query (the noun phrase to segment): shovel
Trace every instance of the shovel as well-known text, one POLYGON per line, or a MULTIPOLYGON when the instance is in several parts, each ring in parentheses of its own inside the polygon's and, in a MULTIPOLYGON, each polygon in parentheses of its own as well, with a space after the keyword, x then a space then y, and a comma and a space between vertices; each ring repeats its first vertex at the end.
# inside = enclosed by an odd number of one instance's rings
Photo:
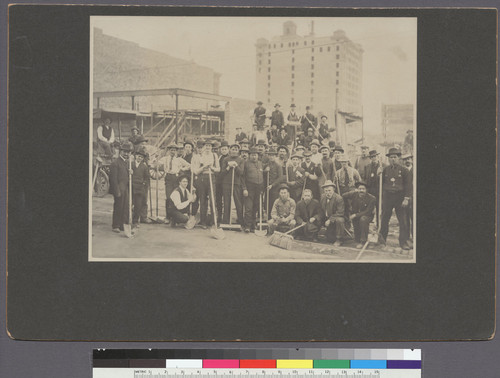
MULTIPOLYGON (((190 203, 189 208, 189 214, 190 214, 187 222, 186 223, 185 228, 189 230, 193 229, 196 224, 196 220, 195 216, 192 215, 192 203, 190 203)), ((191 189, 190 191, 192 196, 193 194, 193 186, 194 188, 193 181, 193 173, 191 170, 191 182, 190 180, 191 185, 191 189)))
POLYGON ((254 231, 255 235, 261 237, 262 237, 266 236, 267 232, 267 231, 262 229, 262 224, 263 220, 262 218, 263 212, 262 207, 263 197, 262 199, 262 194, 261 192, 259 204, 260 221, 259 225, 259 229, 254 231))
POLYGON ((234 183, 235 169, 233 166, 232 171, 231 192, 230 208, 229 215, 229 224, 222 224, 219 226, 223 229, 234 230, 240 230, 241 226, 237 224, 232 224, 232 220, 231 213, 233 208, 234 196, 234 183))
POLYGON ((128 211, 129 215, 128 224, 124 224, 124 232, 126 237, 131 238, 133 237, 131 226, 132 218, 132 176, 131 172, 132 168, 131 158, 129 157, 128 163, 129 171, 129 175, 128 196, 128 201, 129 207, 128 211))
POLYGON ((210 191, 212 203, 212 212, 214 220, 214 228, 213 226, 210 230, 211 236, 218 240, 222 240, 226 237, 225 236, 223 229, 219 228, 218 227, 217 220, 216 207, 214 194, 214 190, 213 186, 211 169, 209 167, 209 173, 208 171, 209 179, 210 191))

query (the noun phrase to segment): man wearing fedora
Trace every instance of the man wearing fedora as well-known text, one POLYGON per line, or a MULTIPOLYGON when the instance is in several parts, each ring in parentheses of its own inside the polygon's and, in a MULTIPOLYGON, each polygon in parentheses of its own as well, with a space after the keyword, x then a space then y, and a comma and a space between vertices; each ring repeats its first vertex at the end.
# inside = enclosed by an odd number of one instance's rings
POLYGON ((198 177, 197 184, 197 192, 200 205, 200 224, 203 228, 207 228, 213 220, 208 217, 208 209, 209 203, 212 214, 217 210, 212 207, 212 190, 215 194, 215 181, 214 174, 220 172, 220 168, 218 156, 212 151, 212 146, 214 145, 214 141, 210 140, 203 141, 203 148, 200 154, 193 157, 191 166, 194 174, 198 177), (210 181, 212 181, 213 188, 210 187, 210 181))
POLYGON ((368 151, 369 151, 369 147, 367 145, 363 145, 359 148, 361 148, 361 154, 356 160, 354 167, 359 173, 362 180, 366 180, 365 173, 365 167, 369 165, 371 162, 368 151))
POLYGON ((284 118, 283 114, 280 110, 280 105, 281 104, 277 103, 275 105, 275 109, 272 114, 271 117, 271 126, 276 125, 278 130, 281 130, 284 126, 284 118))
MULTIPOLYGON (((380 177, 377 172, 382 163, 379 160, 379 153, 375 150, 370 150, 369 152, 370 164, 366 166, 364 174, 367 192, 375 197, 376 201, 375 205, 377 214, 379 214, 379 181, 380 177)), ((376 225, 379 229, 379 219, 377 216, 376 221, 376 225)))
POLYGON ((320 188, 327 180, 334 181, 334 173, 333 162, 330 156, 330 149, 327 145, 322 145, 319 150, 321 155, 321 159, 318 166, 321 171, 321 175, 319 178, 319 182, 320 188))
POLYGON ((331 181, 327 180, 322 186, 325 195, 320 199, 321 213, 321 224, 326 227, 326 237, 329 242, 334 243, 334 246, 340 246, 341 244, 340 240, 343 236, 345 219, 344 218, 344 199, 334 191, 335 184, 331 181))
POLYGON ((149 167, 145 162, 147 152, 144 147, 135 152, 135 158, 132 164, 132 189, 133 215, 132 224, 138 227, 140 222, 144 222, 147 218, 147 210, 144 217, 144 205, 147 200, 147 195, 150 183, 149 167))
POLYGON ((290 198, 288 185, 286 183, 282 183, 279 187, 279 197, 274 201, 271 213, 271 218, 268 222, 268 234, 273 234, 275 230, 282 232, 288 231, 294 227, 296 223, 295 218, 296 204, 294 200, 290 198))
POLYGON ((305 179, 305 170, 300 166, 301 162, 301 157, 297 152, 291 156, 291 165, 287 167, 288 173, 286 176, 287 180, 287 185, 289 186, 290 196, 294 199, 296 203, 301 200, 304 181, 305 179))
POLYGON ((297 225, 306 224, 304 228, 297 230, 297 234, 307 239, 312 239, 313 242, 317 241, 318 233, 321 227, 321 209, 319 201, 312 198, 312 191, 309 189, 305 189, 303 193, 302 198, 297 204, 295 217, 297 225))
POLYGON ((129 170, 129 163, 130 155, 133 151, 133 145, 129 142, 125 142, 120 148, 119 155, 110 165, 110 192, 114 198, 112 222, 112 231, 118 233, 124 230, 124 224, 129 224, 129 174, 133 174, 129 170))
POLYGON ((360 181, 356 183, 356 189, 352 191, 343 194, 343 199, 351 202, 351 212, 349 217, 353 225, 354 231, 354 238, 357 243, 356 248, 362 248, 366 242, 368 237, 369 227, 370 224, 373 219, 375 206, 376 202, 376 198, 367 192, 367 187, 365 183, 360 181))
POLYGON ((243 190, 244 212, 244 232, 253 232, 256 227, 256 215, 259 210, 259 201, 261 201, 261 196, 264 185, 264 170, 262 161, 258 159, 262 153, 256 147, 252 147, 249 152, 249 158, 244 165, 242 181, 243 190))
POLYGON ((383 168, 379 168, 378 172, 382 174, 382 197, 381 232, 384 244, 387 239, 389 224, 393 209, 395 210, 399 225, 399 245, 404 250, 412 249, 408 243, 409 235, 409 228, 405 221, 404 215, 404 208, 408 207, 411 196, 411 175, 407 168, 399 164, 398 161, 401 156, 401 151, 396 148, 390 148, 386 155, 389 160, 389 165, 383 168))
POLYGON ((224 202, 223 223, 228 224, 230 223, 231 210, 231 196, 233 199, 236 207, 236 211, 239 224, 243 227, 243 206, 242 183, 245 161, 240 156, 240 147, 237 143, 230 146, 230 152, 228 156, 222 160, 220 174, 222 177, 223 201, 224 202), (233 179, 233 174, 234 176, 234 182, 233 179))
POLYGON ((257 130, 261 130, 264 128, 266 116, 266 110, 263 106, 263 102, 258 100, 257 105, 257 106, 254 110, 253 115, 253 119, 254 125, 257 125, 257 130))

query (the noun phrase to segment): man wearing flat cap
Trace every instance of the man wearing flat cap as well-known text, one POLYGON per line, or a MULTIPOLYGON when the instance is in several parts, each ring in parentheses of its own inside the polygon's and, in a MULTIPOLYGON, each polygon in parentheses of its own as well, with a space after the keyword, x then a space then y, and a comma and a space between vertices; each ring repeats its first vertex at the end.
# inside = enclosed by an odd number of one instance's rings
POLYGON ((256 215, 259 210, 259 201, 261 201, 261 196, 264 186, 264 170, 262 161, 259 160, 260 152, 256 147, 252 147, 249 152, 249 159, 245 162, 244 166, 242 182, 243 190, 244 214, 244 232, 253 232, 256 227, 256 215))
POLYGON ((321 213, 321 224, 326 227, 326 237, 329 242, 334 244, 334 246, 341 246, 341 241, 339 240, 343 237, 345 219, 344 218, 344 200, 334 190, 335 184, 331 181, 327 180, 322 187, 324 191, 324 196, 320 199, 321 213))
POLYGON ((257 106, 254 110, 253 115, 253 119, 254 125, 257 125, 257 130, 261 130, 264 128, 266 116, 266 110, 263 106, 263 105, 262 101, 257 101, 257 106))
POLYGON ((272 114, 271 117, 271 126, 276 125, 278 130, 281 130, 284 126, 284 118, 283 114, 280 109, 280 104, 276 103, 275 105, 275 109, 272 114))
POLYGON ((167 154, 157 162, 157 166, 158 170, 165 173, 165 190, 166 200, 165 204, 166 212, 166 218, 169 219, 168 210, 168 206, 167 201, 170 196, 172 192, 178 185, 178 177, 182 172, 191 168, 191 165, 181 157, 177 156, 179 146, 173 142, 166 146, 167 154))
POLYGON ((132 164, 132 189, 133 215, 132 224, 138 227, 140 223, 146 223, 147 215, 147 210, 145 215, 144 213, 144 205, 147 199, 147 195, 150 183, 149 167, 145 162, 147 152, 144 147, 135 152, 135 158, 132 164))
POLYGON ((396 148, 390 148, 386 155, 389 159, 389 165, 382 169, 379 168, 382 174, 382 204, 381 227, 380 233, 386 242, 389 228, 389 222, 394 208, 399 224, 399 245, 404 250, 412 249, 408 243, 409 235, 409 226, 405 223, 404 208, 408 207, 412 193, 411 186, 411 176, 407 168, 400 165, 398 161, 401 156, 400 150, 396 148))
POLYGON ((295 218, 296 204, 294 200, 290 197, 289 193, 289 189, 286 183, 282 183, 279 187, 279 197, 274 202, 271 213, 271 218, 268 222, 268 234, 272 234, 276 230, 280 232, 284 232, 288 231, 294 227, 296 223, 295 218))
POLYGON ((124 224, 129 224, 129 174, 133 174, 129 170, 129 163, 130 155, 133 151, 133 145, 129 142, 125 142, 120 148, 119 155, 110 165, 110 192, 114 198, 112 222, 112 231, 118 233, 124 230, 124 224))
POLYGON ((375 206, 376 202, 376 198, 367 192, 367 188, 365 182, 357 182, 355 190, 343 194, 344 201, 348 200, 351 204, 351 210, 350 219, 353 225, 354 231, 354 238, 357 243, 356 248, 361 249, 366 242, 368 237, 369 227, 370 224, 373 219, 375 206))
POLYGON ((321 154, 321 159, 318 166, 321 171, 321 175, 319 178, 319 182, 320 188, 326 180, 334 181, 334 169, 333 162, 329 155, 330 155, 330 149, 327 145, 322 145, 319 150, 321 154))

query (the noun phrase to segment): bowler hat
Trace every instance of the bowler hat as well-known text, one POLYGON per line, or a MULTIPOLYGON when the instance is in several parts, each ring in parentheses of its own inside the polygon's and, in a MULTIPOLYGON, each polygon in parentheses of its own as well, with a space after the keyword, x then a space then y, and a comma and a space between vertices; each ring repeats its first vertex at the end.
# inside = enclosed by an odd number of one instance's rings
POLYGON ((257 141, 257 145, 262 145, 266 146, 267 144, 265 140, 264 139, 260 139, 257 141))
POLYGON ((336 145, 334 149, 334 151, 339 151, 343 153, 344 151, 343 147, 340 145, 336 145))
POLYGON ((262 101, 258 101, 257 104, 257 105, 261 105, 264 103, 262 101))
POLYGON ((409 129, 408 131, 407 129, 407 133, 413 133, 413 130, 409 129))
POLYGON ((240 145, 245 143, 248 144, 250 143, 247 138, 245 138, 239 142, 240 145))
POLYGON ((279 107, 282 106, 278 103, 276 103, 274 107, 279 107))
POLYGON ((249 148, 245 146, 241 146, 240 148, 240 152, 249 152, 249 148))
POLYGON ((326 118, 327 119, 329 118, 325 115, 323 115, 322 114, 321 119, 326 118))
POLYGON ((285 149, 288 154, 289 152, 289 151, 288 147, 284 145, 281 145, 277 147, 278 153, 280 149, 285 149))
POLYGON ((300 149, 305 150, 305 146, 301 144, 297 144, 296 148, 295 148, 296 150, 300 149))
POLYGON ((147 152, 145 148, 143 147, 140 148, 136 151, 135 152, 136 155, 143 155, 141 156, 145 157, 147 156, 147 152))
POLYGON ((373 157, 379 155, 379 154, 376 150, 372 150, 370 151, 369 152, 369 157, 373 157))
POLYGON ((293 102, 290 106, 291 108, 295 108, 296 106, 293 102))
POLYGON ((303 152, 303 156, 305 157, 312 156, 312 152, 310 150, 306 150, 303 152))
POLYGON ((224 140, 223 140, 220 145, 220 147, 228 147, 229 145, 228 141, 224 140))
POLYGON ((357 188, 362 185, 366 187, 367 187, 367 184, 365 182, 361 181, 355 183, 355 187, 357 188))
POLYGON ((386 155, 387 157, 391 155, 394 155, 401 156, 401 151, 398 149, 393 147, 392 149, 391 147, 386 155))
POLYGON ((322 188, 331 187, 329 186, 333 187, 336 185, 330 180, 326 180, 324 184, 321 186, 322 188))
POLYGON ((306 110, 309 110, 311 107, 310 106, 306 106, 306 110))
POLYGON ((196 144, 197 148, 202 148, 204 145, 204 140, 202 139, 198 139, 200 140, 197 140, 196 144))
POLYGON ((301 159, 302 157, 299 153, 295 152, 296 153, 292 154, 291 159, 296 158, 297 158, 301 159))
POLYGON ((260 154, 260 152, 256 147, 252 147, 251 149, 250 147, 249 154, 260 154))
POLYGON ((335 141, 332 140, 328 142, 328 146, 333 149, 334 149, 336 144, 335 141))
POLYGON ((178 149, 178 145, 174 143, 171 143, 165 148, 170 149, 178 149))
POLYGON ((323 151, 321 150, 327 149, 329 152, 330 150, 329 146, 325 145, 322 145, 319 149, 319 151, 323 151))
POLYGON ((123 143, 120 147, 120 150, 132 152, 130 151, 133 151, 133 148, 132 143, 128 142, 123 143))
POLYGON ((314 145, 313 144, 318 146, 319 148, 320 144, 318 139, 313 139, 310 143, 310 145, 314 145))
POLYGON ((408 154, 402 155, 402 159, 405 160, 411 158, 413 158, 413 155, 410 153, 406 153, 408 154))
POLYGON ((207 139, 202 143, 205 145, 209 144, 213 146, 214 146, 215 142, 213 141, 215 140, 207 139))
POLYGON ((289 192, 289 186, 285 183, 283 183, 279 185, 279 190, 284 189, 288 190, 289 192))
POLYGON ((133 130, 140 131, 138 127, 135 126, 130 129, 133 130))
POLYGON ((237 147, 239 149, 241 149, 241 146, 239 144, 235 143, 231 145, 230 148, 237 147))
POLYGON ((185 142, 184 140, 183 146, 185 146, 189 144, 190 145, 194 148, 194 145, 192 141, 190 140, 186 140, 185 142))

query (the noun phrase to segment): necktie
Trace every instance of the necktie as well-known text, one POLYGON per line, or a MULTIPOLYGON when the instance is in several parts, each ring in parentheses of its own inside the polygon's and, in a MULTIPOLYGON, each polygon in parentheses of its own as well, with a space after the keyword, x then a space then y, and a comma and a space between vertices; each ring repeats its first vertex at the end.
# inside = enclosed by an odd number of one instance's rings
POLYGON ((172 173, 173 159, 173 157, 170 157, 169 169, 169 173, 172 173))
POLYGON ((344 186, 348 187, 349 185, 349 177, 348 173, 347 168, 344 168, 344 186))

